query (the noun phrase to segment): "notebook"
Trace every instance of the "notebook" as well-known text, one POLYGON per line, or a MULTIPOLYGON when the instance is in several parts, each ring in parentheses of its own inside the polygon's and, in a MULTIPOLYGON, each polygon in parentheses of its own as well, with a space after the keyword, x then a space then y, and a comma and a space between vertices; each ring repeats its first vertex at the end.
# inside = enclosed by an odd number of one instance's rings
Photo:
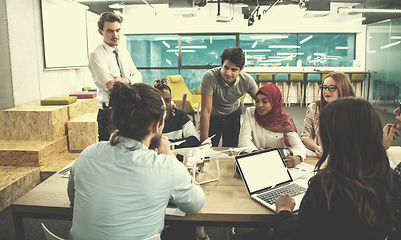
POLYGON ((274 203, 275 199, 282 193, 289 193, 295 200, 296 205, 294 211, 298 210, 302 199, 306 191, 306 188, 294 182, 289 171, 287 169, 284 160, 281 155, 278 148, 273 148, 247 154, 235 156, 235 159, 241 175, 250 196, 253 199, 272 210, 276 212, 276 207, 274 203))

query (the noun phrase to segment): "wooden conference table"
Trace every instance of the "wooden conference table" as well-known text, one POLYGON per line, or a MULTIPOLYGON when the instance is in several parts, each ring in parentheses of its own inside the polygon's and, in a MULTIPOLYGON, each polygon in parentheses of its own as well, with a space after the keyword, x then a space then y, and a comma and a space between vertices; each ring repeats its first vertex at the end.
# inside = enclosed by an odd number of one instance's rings
MULTIPOLYGON (((233 158, 219 159, 220 173, 220 177, 218 181, 201 185, 204 191, 206 198, 205 205, 199 213, 195 214, 187 215, 183 217, 166 215, 165 219, 167 224, 173 224, 177 223, 185 225, 194 232, 195 226, 232 226, 253 227, 274 224, 278 219, 276 214, 253 200, 249 196, 242 180, 240 176, 234 172, 234 164, 235 160, 233 158)), ((36 218, 49 219, 72 220, 72 211, 67 194, 67 186, 68 178, 62 178, 61 174, 56 173, 16 201, 11 204, 13 216, 16 238, 18 240, 25 239, 23 223, 23 218, 36 218)), ((206 165, 206 172, 200 176, 199 181, 212 178, 216 176, 216 168, 213 160, 206 165)), ((401 161, 401 147, 391 147, 388 152, 389 158, 397 163, 401 161)), ((317 162, 317 158, 308 156, 304 161, 314 166, 317 162)), ((216 150, 228 149, 226 148, 216 148, 216 150)))

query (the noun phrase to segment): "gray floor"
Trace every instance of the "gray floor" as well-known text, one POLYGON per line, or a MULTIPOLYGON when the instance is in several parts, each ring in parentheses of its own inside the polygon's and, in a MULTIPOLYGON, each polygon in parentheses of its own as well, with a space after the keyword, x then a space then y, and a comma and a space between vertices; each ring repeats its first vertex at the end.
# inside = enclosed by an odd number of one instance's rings
MULTIPOLYGON (((49 229, 51 231, 57 235, 64 238, 68 238, 68 232, 71 225, 71 221, 36 219, 25 219, 24 222, 26 238, 28 240, 44 240, 45 237, 41 228, 40 223, 43 222, 49 229)), ((11 240, 15 238, 12 216, 10 206, 0 213, 0 240, 11 240)), ((242 234, 251 230, 250 228, 236 228, 237 235, 232 236, 229 232, 230 229, 217 227, 204 227, 211 240, 224 240, 228 239, 232 240, 241 239, 242 234)), ((301 134, 306 111, 306 107, 292 106, 290 107, 285 107, 284 111, 292 116, 296 125, 299 134, 301 134)), ((397 106, 391 103, 389 104, 379 104, 378 111, 382 121, 383 126, 387 123, 395 123, 395 114, 394 116, 393 111, 397 106)), ((401 137, 393 141, 393 146, 401 146, 401 137)))

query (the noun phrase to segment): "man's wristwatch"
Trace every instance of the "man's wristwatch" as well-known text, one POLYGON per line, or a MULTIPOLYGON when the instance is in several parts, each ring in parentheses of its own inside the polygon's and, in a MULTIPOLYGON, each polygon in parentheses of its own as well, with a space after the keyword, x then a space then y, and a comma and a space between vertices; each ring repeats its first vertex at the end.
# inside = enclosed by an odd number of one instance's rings
POLYGON ((298 155, 300 157, 300 161, 303 162, 303 160, 302 156, 298 155))

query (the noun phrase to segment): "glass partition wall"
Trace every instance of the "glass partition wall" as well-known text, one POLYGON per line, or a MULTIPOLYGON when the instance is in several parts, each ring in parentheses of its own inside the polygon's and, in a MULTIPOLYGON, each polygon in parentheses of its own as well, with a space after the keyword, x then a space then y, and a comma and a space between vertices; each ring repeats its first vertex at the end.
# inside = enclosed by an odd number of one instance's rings
POLYGON ((247 67, 273 67, 277 66, 304 67, 350 67, 355 57, 355 34, 239 34, 199 34, 155 35, 127 35, 127 48, 130 53, 135 64, 142 74, 144 82, 150 84, 156 79, 178 74, 182 75, 190 91, 199 86, 204 72, 221 64, 220 56, 224 49, 231 47, 241 47, 245 53, 247 67))
MULTIPOLYGON (((400 96, 399 89, 401 84, 400 75, 401 57, 400 59, 401 45, 401 18, 394 19, 372 24, 367 26, 366 43, 366 68, 371 70, 371 84, 372 94, 369 95, 372 96, 371 102, 377 100, 380 105, 387 104, 398 106, 393 104, 398 101, 400 96)), ((393 106, 388 109, 392 111, 393 106)))

